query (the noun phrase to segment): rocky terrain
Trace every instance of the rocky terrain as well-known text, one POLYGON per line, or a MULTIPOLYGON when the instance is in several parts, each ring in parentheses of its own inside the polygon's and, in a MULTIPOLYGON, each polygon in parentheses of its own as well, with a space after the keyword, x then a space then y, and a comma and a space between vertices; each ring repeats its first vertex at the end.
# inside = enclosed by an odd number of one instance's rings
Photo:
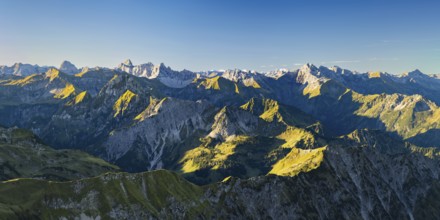
POLYGON ((296 70, 282 70, 266 73, 243 70, 210 71, 197 73, 186 70, 178 71, 164 65, 144 64, 134 65, 129 59, 114 68, 78 68, 66 60, 59 68, 33 69, 20 72, 2 67, 0 75, 0 124, 9 129, 0 129, 0 156, 2 180, 7 180, 0 184, 0 214, 12 218, 153 218, 196 218, 319 219, 439 219, 439 177, 440 85, 438 78, 415 71, 399 75, 377 72, 359 73, 335 67, 327 68, 307 64, 296 70), (118 167, 127 173, 101 173, 118 171, 118 167), (68 182, 49 182, 41 179, 62 181, 73 180, 68 182))

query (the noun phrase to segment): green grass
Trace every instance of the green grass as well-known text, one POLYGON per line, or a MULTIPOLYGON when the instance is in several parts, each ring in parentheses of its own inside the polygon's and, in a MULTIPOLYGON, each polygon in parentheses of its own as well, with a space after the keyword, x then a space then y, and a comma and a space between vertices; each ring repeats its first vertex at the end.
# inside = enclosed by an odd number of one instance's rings
POLYGON ((378 118, 385 126, 387 131, 396 132, 405 139, 424 133, 431 129, 436 129, 440 128, 440 108, 433 103, 424 99, 420 96, 416 95, 410 96, 394 94, 392 95, 368 95, 366 96, 358 94, 353 95, 354 101, 361 103, 361 105, 355 113, 356 115, 371 118, 378 118), (417 111, 417 105, 422 104, 429 107, 424 111, 417 111))
POLYGON ((326 146, 321 148, 313 149, 300 149, 296 148, 292 149, 290 153, 285 157, 274 164, 272 169, 268 174, 273 174, 281 176, 295 176, 301 172, 308 172, 315 169, 319 167, 322 162, 324 158, 324 151, 326 150, 326 146))
POLYGON ((22 129, 8 129, 0 128, 0 136, 7 139, 0 142, 0 180, 4 180, 18 178, 39 178, 57 180, 69 180, 93 176, 106 172, 119 170, 119 168, 106 162, 103 160, 92 156, 84 152, 72 150, 55 150, 40 143, 39 139, 32 132, 22 129))
POLYGON ((222 77, 218 76, 210 78, 208 78, 204 79, 199 82, 198 83, 197 88, 203 88, 207 90, 219 90, 232 93, 240 93, 240 88, 237 84, 222 77))
POLYGON ((34 74, 27 76, 23 78, 15 80, 6 80, 5 84, 3 85, 11 85, 18 86, 22 86, 22 87, 37 81, 37 78, 39 78, 39 75, 37 74, 34 74))
POLYGON ((77 217, 82 213, 86 213, 90 216, 96 217, 99 215, 105 219, 109 218, 111 210, 119 207, 130 212, 134 204, 140 208, 139 210, 156 218, 166 218, 171 203, 176 203, 187 207, 188 212, 182 214, 188 218, 193 218, 205 213, 206 205, 200 199, 205 189, 190 183, 175 173, 163 170, 136 174, 118 173, 110 173, 91 178, 66 182, 52 182, 29 179, 22 179, 0 183, 0 216, 13 218, 19 215, 27 217, 37 216, 41 218, 56 218, 65 217, 72 218, 77 217), (69 204, 78 204, 81 209, 63 207, 70 207, 69 204))
POLYGON ((127 109, 129 105, 133 98, 135 98, 137 95, 131 91, 130 90, 126 90, 118 99, 113 106, 114 113, 114 117, 116 117, 119 115, 123 115, 124 113, 127 109))
POLYGON ((61 89, 61 90, 56 92, 54 96, 54 98, 61 99, 65 99, 71 96, 71 95, 75 95, 75 88, 72 84, 68 83, 67 83, 65 87, 66 88, 61 89))
POLYGON ((71 100, 66 104, 66 105, 70 106, 78 104, 82 102, 86 98, 88 94, 87 95, 87 91, 84 91, 82 92, 77 95, 71 100))

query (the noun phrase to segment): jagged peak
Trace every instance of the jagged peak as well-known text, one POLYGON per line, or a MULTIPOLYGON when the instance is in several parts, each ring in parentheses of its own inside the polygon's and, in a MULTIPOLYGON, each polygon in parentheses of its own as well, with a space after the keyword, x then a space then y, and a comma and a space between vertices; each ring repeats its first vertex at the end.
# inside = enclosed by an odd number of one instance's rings
POLYGON ((236 73, 250 73, 250 71, 245 69, 240 69, 237 68, 233 69, 228 69, 223 72, 236 73))
POLYGON ((19 62, 15 63, 11 66, 14 68, 18 69, 25 66, 36 67, 40 67, 39 65, 35 64, 30 64, 19 62))
POLYGON ((318 68, 314 65, 310 63, 307 63, 302 66, 301 67, 299 70, 303 72, 314 72, 318 70, 318 68))
POLYGON ((334 65, 336 66, 333 66, 329 68, 322 66, 321 65, 319 69, 322 70, 320 69, 325 69, 329 70, 335 74, 341 75, 348 74, 353 74, 353 72, 349 70, 341 68, 341 67, 334 65))
POLYGON ((127 66, 131 66, 129 67, 133 66, 132 61, 130 59, 127 59, 123 62, 121 63, 127 66))
POLYGON ((414 69, 416 70, 408 72, 402 74, 402 77, 429 77, 429 76, 425 74, 418 69, 414 69))
POLYGON ((67 65, 73 65, 70 61, 66 60, 64 60, 61 64, 60 66, 67 65))
POLYGON ((168 72, 173 70, 168 66, 167 66, 163 63, 158 64, 160 65, 155 65, 153 68, 153 75, 154 75, 158 76, 162 71, 164 72, 168 72))
POLYGON ((303 83, 306 81, 310 83, 313 82, 318 81, 320 77, 319 78, 319 74, 320 70, 314 65, 310 63, 304 64, 301 68, 294 72, 294 75, 296 75, 297 79, 298 82, 303 83))
POLYGON ((65 73, 70 74, 75 74, 79 72, 79 69, 73 64, 69 61, 66 60, 62 62, 59 68, 59 70, 65 73))
POLYGON ((17 62, 10 66, 4 65, 0 65, 0 74, 10 75, 27 76, 34 74, 40 74, 46 72, 50 67, 46 66, 42 66, 17 62))
POLYGON ((158 66, 160 69, 172 69, 168 66, 166 66, 162 61, 158 66))
POLYGON ((275 78, 276 79, 281 77, 289 73, 290 72, 292 72, 289 69, 285 68, 282 68, 272 71, 265 72, 264 75, 267 77, 275 78))

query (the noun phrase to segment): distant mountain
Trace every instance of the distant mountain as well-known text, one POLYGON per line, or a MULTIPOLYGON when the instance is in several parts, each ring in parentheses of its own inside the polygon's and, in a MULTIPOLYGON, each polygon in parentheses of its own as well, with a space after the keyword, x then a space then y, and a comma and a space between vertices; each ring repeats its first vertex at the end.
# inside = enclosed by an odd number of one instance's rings
POLYGON ((119 65, 116 69, 123 72, 126 72, 133 75, 150 79, 157 79, 167 86, 174 88, 181 88, 186 86, 194 80, 197 76, 197 74, 187 70, 179 71, 175 71, 168 67, 167 67, 162 63, 159 65, 155 65, 151 63, 147 63, 134 66, 129 59, 119 65))
POLYGON ((399 75, 394 75, 381 72, 357 73, 337 67, 328 68, 322 66, 310 73, 313 75, 320 78, 326 78, 334 80, 352 90, 364 94, 378 94, 382 93, 391 94, 396 93, 408 95, 413 95, 418 94, 422 95, 440 105, 440 81, 438 78, 427 75, 417 70, 399 75))
POLYGON ((258 84, 258 78, 262 77, 262 75, 256 72, 239 70, 235 69, 237 70, 228 70, 220 74, 220 76, 226 79, 228 79, 235 82, 239 82, 248 87, 258 88, 262 87, 258 84))
MULTIPOLYGON (((9 75, 24 76, 28 76, 34 74, 39 74, 47 72, 50 69, 56 67, 48 66, 41 66, 28 64, 16 63, 14 65, 9 67, 7 66, 0 66, 0 75, 9 75)), ((73 64, 68 61, 63 61, 59 68, 59 70, 65 73, 70 74, 72 75, 80 72, 73 64)))
MULTIPOLYGON (((185 79, 184 73, 174 71, 163 65, 153 66, 151 74, 145 69, 151 78, 134 76, 135 71, 131 61, 126 61, 116 70, 102 68, 84 69, 74 75, 66 74, 56 69, 50 69, 46 73, 0 80, 0 123, 9 126, 16 126, 31 129, 50 145, 84 150, 118 165, 128 171, 140 171, 164 168, 179 171, 190 159, 184 153, 202 146, 215 148, 219 144, 244 143, 249 142, 263 146, 266 141, 277 143, 282 140, 276 137, 292 129, 300 129, 323 136, 333 137, 347 134, 357 129, 370 128, 389 132, 392 136, 426 147, 438 147, 440 124, 437 123, 440 111, 436 103, 421 95, 389 94, 364 94, 348 87, 351 77, 361 77, 366 83, 370 83, 368 76, 337 68, 329 69, 308 64, 295 71, 283 72, 276 78, 253 72, 238 70, 219 72, 213 76, 200 75, 178 84, 187 86, 176 88, 176 84, 169 86, 169 79, 178 80, 185 79)), ((269 162, 262 171, 247 171, 240 175, 244 177, 253 172, 263 174, 268 172, 269 162)), ((227 170, 211 180, 218 180, 233 171, 227 170)), ((202 169, 213 167, 206 164, 198 166, 202 169)))
POLYGON ((150 63, 135 65, 129 59, 113 69, 100 67, 77 69, 67 61, 59 68, 49 68, 44 72, 21 76, 10 73, 0 75, 0 124, 8 128, 0 128, 0 176, 4 182, 0 183, 0 216, 7 218, 108 218, 125 219, 148 218, 208 218, 329 219, 439 219, 439 199, 440 135, 439 79, 416 71, 397 76, 381 72, 359 73, 337 67, 328 68, 307 64, 296 70, 281 70, 265 74, 240 69, 204 72, 176 71, 162 64, 154 65, 150 63), (90 177, 109 171, 117 171, 119 166, 125 172, 157 171, 142 173, 108 173, 94 177, 90 177), (35 178, 54 180, 73 180, 68 182, 51 182, 35 178), (8 180, 12 178, 33 178, 8 180))
POLYGON ((0 75, 11 75, 24 76, 28 76, 32 74, 38 74, 46 72, 47 70, 51 68, 52 67, 41 67, 37 65, 25 64, 19 63, 15 63, 14 65, 9 67, 7 66, 0 66, 0 75))
POLYGON ((70 62, 68 61, 63 61, 59 68, 59 70, 65 73, 70 74, 72 75, 80 72, 78 68, 70 62))
MULTIPOLYGON (((392 132, 397 132, 398 136, 408 139, 424 146, 433 146, 437 142, 431 140, 431 144, 422 143, 420 138, 411 138, 425 133, 424 129, 432 130, 426 133, 433 140, 437 140, 434 135, 438 127, 437 123, 438 105, 425 96, 408 92, 403 94, 387 92, 390 94, 371 94, 359 88, 374 82, 369 81, 368 76, 336 68, 332 70, 321 68, 308 64, 295 71, 285 73, 278 78, 262 77, 257 82, 262 85, 258 93, 253 95, 269 97, 280 102, 300 109, 321 121, 329 131, 327 134, 340 135, 359 128, 367 128, 382 129, 392 132)), ((434 89, 436 79, 432 78, 434 89)), ((395 88, 390 85, 389 89, 395 88)))
POLYGON ((153 76, 153 74, 154 64, 150 63, 147 63, 135 66, 133 65, 131 60, 129 59, 118 65, 117 69, 121 71, 123 71, 132 74, 136 76, 142 77, 153 78, 158 76, 153 76))

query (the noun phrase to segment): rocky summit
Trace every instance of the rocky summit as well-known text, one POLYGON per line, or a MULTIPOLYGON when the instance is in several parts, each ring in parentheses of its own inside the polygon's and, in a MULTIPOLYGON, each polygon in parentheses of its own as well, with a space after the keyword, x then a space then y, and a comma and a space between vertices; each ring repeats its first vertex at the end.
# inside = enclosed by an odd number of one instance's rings
POLYGON ((114 67, 79 68, 65 60, 59 68, 17 63, 12 66, 0 66, 0 208, 0 218, 9 219, 299 219, 440 219, 440 79, 434 75, 427 75, 418 70, 397 75, 381 72, 361 73, 337 67, 327 67, 308 64, 293 70, 284 69, 262 72, 236 69, 203 71, 176 70, 162 63, 157 65, 150 62, 135 65, 129 59, 114 67))

